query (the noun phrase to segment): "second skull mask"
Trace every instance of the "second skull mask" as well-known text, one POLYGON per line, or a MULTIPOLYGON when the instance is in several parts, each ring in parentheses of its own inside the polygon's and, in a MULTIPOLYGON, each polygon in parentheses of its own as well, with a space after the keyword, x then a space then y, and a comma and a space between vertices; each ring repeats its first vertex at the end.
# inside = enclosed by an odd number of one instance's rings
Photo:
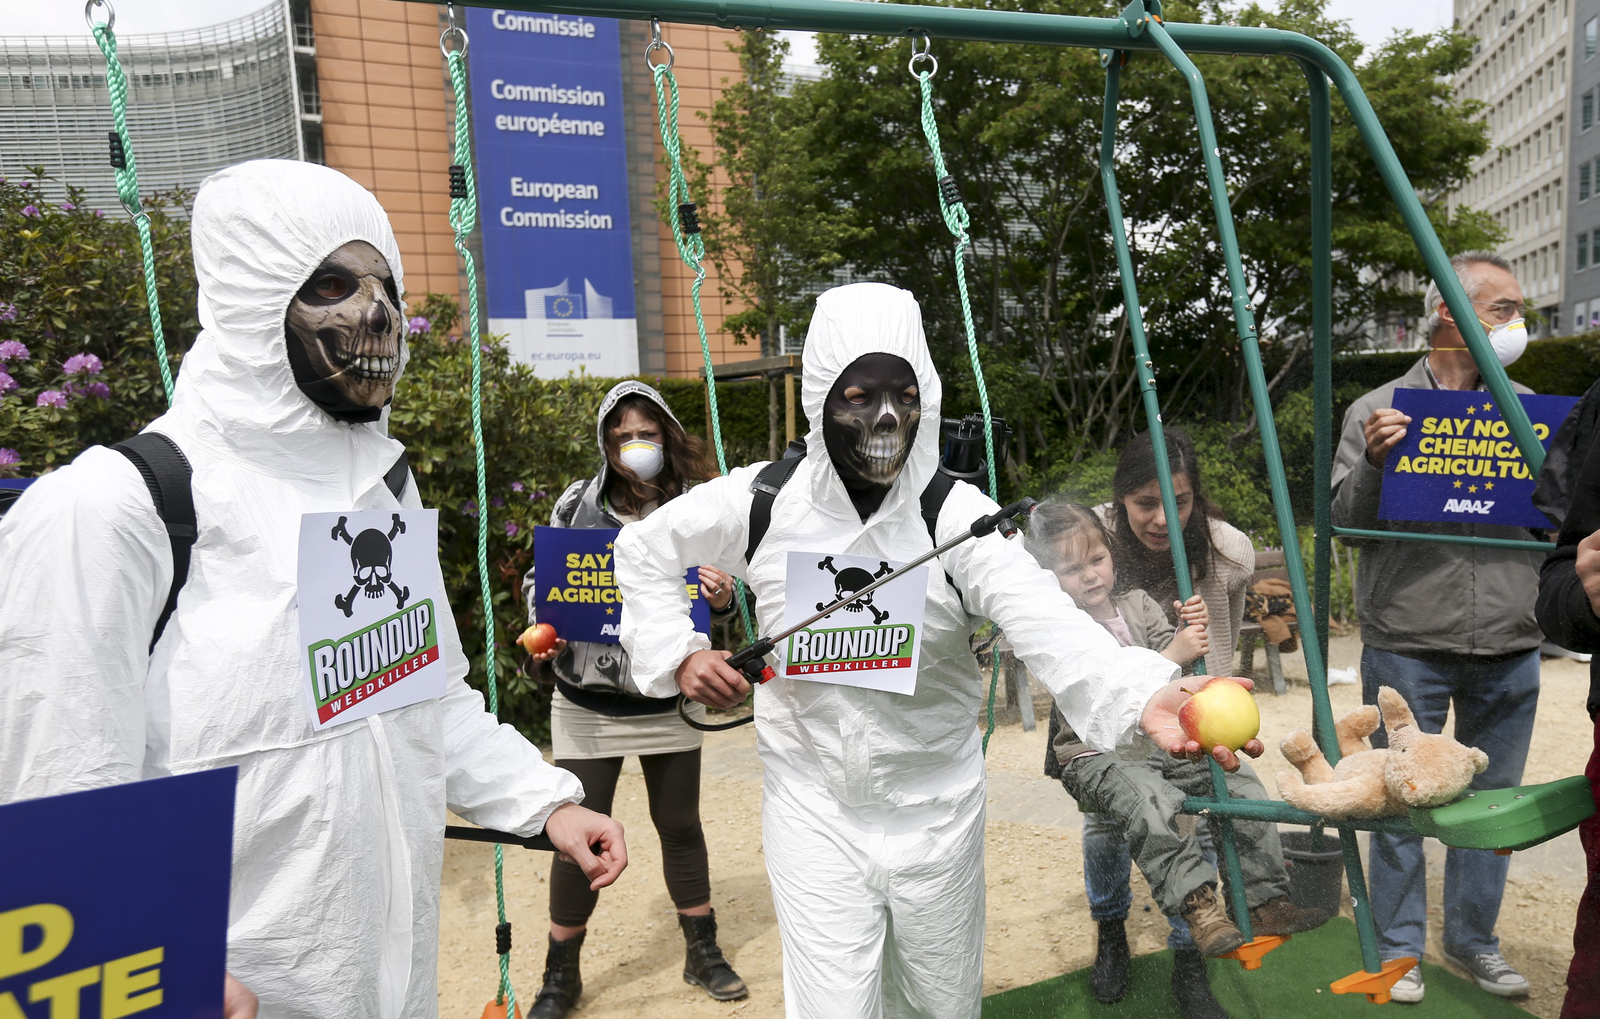
POLYGON ((830 458, 848 488, 866 487, 885 492, 894 483, 909 456, 920 416, 920 399, 915 372, 905 359, 884 352, 860 356, 841 373, 825 399, 823 433, 830 458))
POLYGON ((289 304, 285 324, 289 361, 298 385, 312 401, 337 419, 346 422, 376 421, 392 396, 401 361, 403 323, 396 284, 386 258, 368 242, 352 240, 323 259, 289 304))

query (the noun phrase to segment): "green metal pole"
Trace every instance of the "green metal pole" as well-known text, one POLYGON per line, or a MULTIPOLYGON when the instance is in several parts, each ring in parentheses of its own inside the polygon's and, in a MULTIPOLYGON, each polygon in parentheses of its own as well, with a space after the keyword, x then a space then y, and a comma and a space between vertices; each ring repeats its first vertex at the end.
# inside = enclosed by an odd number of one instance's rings
POLYGON ((1535 552, 1547 554, 1556 548, 1552 543, 1529 540, 1505 539, 1416 532, 1361 529, 1334 526, 1332 530, 1333 534, 1364 539, 1406 541, 1449 544, 1458 544, 1535 552))

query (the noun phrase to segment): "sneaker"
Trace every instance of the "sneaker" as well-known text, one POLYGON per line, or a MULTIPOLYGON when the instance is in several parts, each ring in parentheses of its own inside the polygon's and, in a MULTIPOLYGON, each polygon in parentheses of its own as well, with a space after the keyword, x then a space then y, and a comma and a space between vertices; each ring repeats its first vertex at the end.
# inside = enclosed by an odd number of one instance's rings
POLYGON ((1481 989, 1493 995, 1504 997, 1521 997, 1529 994, 1531 989, 1529 981, 1509 964, 1499 951, 1465 956, 1447 952, 1446 956, 1469 973, 1481 989))
POLYGON ((1391 988, 1391 1000, 1403 1003, 1417 1003, 1422 1001, 1424 997, 1424 985, 1420 965, 1413 967, 1402 976, 1391 988))
POLYGON ((1203 956, 1213 958, 1226 955, 1247 942, 1241 931, 1228 917, 1214 885, 1203 885, 1185 897, 1182 915, 1188 926, 1192 940, 1203 956))

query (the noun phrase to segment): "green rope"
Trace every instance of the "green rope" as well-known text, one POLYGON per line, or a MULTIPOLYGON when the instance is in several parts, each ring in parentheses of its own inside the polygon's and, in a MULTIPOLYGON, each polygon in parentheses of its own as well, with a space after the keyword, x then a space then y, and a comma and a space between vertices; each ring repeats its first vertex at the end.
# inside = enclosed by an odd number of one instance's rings
MULTIPOLYGON (((467 195, 451 199, 449 221, 453 229, 455 245, 466 267, 469 331, 471 347, 471 410, 477 489, 477 561, 484 618, 485 664, 488 708, 491 714, 498 714, 495 627, 488 560, 488 498, 481 395, 482 345, 476 263, 468 247, 468 238, 477 223, 477 198, 472 159, 463 35, 463 47, 448 52, 447 59, 455 100, 455 133, 454 162, 463 168, 467 195)), ((500 954, 499 958, 500 980, 495 1004, 504 1004, 508 1019, 516 1013, 516 1002, 509 971, 509 954, 500 954)), ((506 924, 502 845, 494 844, 494 865, 498 923, 506 924)))
POLYGON ((115 130, 121 145, 125 166, 114 170, 119 199, 131 216, 138 230, 142 252, 146 294, 153 338, 166 397, 170 406, 174 387, 160 314, 151 228, 148 214, 143 209, 139 197, 134 153, 126 122, 128 83, 117 52, 117 42, 110 23, 93 25, 92 34, 107 61, 107 81, 115 130))
MULTIPOLYGON (((971 242, 968 232, 970 217, 963 203, 947 199, 942 183, 949 175, 944 158, 935 116, 931 80, 938 65, 924 51, 912 60, 912 73, 920 83, 921 103, 921 123, 933 160, 936 179, 942 185, 936 188, 943 220, 955 239, 954 264, 970 361, 982 410, 990 497, 998 502, 999 496, 991 409, 978 349, 964 265, 971 242), (919 55, 934 65, 927 70, 915 71, 919 55)), ((985 732, 983 738, 983 749, 985 753, 995 727, 995 703, 1001 664, 1001 657, 996 643, 992 656, 992 673, 987 699, 985 732)))
MULTIPOLYGON (((691 202, 688 186, 681 162, 681 136, 679 128, 679 89, 669 61, 650 65, 656 94, 661 138, 669 161, 669 174, 667 200, 670 224, 680 258, 695 274, 691 297, 703 357, 711 430, 719 471, 726 476, 728 468, 722 437, 713 363, 702 309, 701 291, 707 275, 703 265, 705 253, 704 237, 698 232, 686 235, 682 228, 680 206, 691 202)), ((744 583, 736 578, 734 596, 748 640, 754 641, 758 639, 744 594, 744 583)))

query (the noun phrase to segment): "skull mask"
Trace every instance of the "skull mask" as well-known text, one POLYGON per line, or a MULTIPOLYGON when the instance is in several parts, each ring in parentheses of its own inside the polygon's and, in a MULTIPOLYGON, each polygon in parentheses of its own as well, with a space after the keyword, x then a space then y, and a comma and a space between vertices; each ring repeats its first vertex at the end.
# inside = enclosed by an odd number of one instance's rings
POLYGON ((365 241, 352 241, 333 251, 316 268, 289 304, 285 324, 289 361, 298 385, 311 400, 338 420, 348 422, 376 421, 391 399, 400 365, 403 324, 397 287, 385 256, 365 241))
POLYGON ((878 507, 908 460, 920 416, 920 398, 915 373, 907 360, 888 353, 872 353, 856 359, 837 378, 824 403, 823 433, 828 454, 864 520, 878 507))

